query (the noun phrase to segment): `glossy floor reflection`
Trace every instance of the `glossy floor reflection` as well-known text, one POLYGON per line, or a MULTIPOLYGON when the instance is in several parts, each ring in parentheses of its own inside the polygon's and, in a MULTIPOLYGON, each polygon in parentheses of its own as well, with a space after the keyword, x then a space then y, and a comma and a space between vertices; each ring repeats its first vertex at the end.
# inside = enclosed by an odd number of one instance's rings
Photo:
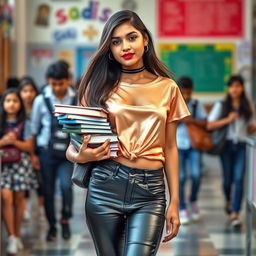
MULTIPOLYGON (((157 256, 238 256, 245 255, 245 228, 243 223, 242 231, 236 231, 232 230, 229 224, 228 219, 223 210, 223 198, 221 190, 221 181, 218 160, 212 157, 204 156, 204 170, 199 203, 202 217, 200 221, 181 227, 178 237, 171 242, 166 244, 162 244, 157 256)), ((59 231, 57 242, 46 242, 45 237, 47 229, 47 225, 45 220, 39 220, 37 207, 34 193, 32 197, 32 217, 28 222, 24 222, 22 229, 22 237, 25 247, 24 251, 18 254, 18 256, 37 256, 41 255, 48 256, 96 256, 93 244, 86 225, 84 217, 84 207, 85 191, 76 187, 74 202, 74 216, 71 222, 73 235, 71 241, 65 241, 61 239, 59 231)), ((2 251, 1 255, 5 256, 4 249, 6 243, 2 240, 2 251)), ((60 203, 60 197, 56 196, 57 205, 60 203)), ((256 255, 256 247, 254 243, 254 249, 252 255, 256 255)), ((244 210, 241 217, 244 223, 244 210)), ((136 256, 144 256, 142 255, 133 255, 136 256)))

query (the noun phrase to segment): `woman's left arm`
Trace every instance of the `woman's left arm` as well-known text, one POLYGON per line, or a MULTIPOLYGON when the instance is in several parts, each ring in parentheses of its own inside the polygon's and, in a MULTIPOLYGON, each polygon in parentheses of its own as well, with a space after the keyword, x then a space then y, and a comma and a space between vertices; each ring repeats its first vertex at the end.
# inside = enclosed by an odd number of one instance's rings
POLYGON ((169 190, 170 198, 169 204, 166 213, 166 231, 168 235, 164 237, 163 242, 166 242, 177 236, 180 225, 179 214, 179 172, 178 155, 178 151, 176 141, 176 134, 177 122, 171 122, 166 124, 166 144, 164 152, 165 156, 165 164, 164 168, 169 190))

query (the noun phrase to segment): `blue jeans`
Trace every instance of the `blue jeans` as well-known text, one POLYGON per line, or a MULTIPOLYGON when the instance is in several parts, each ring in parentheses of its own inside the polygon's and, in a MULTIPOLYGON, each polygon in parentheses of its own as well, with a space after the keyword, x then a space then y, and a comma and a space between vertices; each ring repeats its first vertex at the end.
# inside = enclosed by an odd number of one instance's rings
POLYGON ((191 148, 184 150, 180 149, 178 150, 179 156, 179 178, 180 182, 179 187, 180 206, 180 210, 186 209, 185 197, 185 193, 186 173, 186 165, 188 162, 189 166, 189 171, 190 177, 192 181, 191 191, 190 198, 190 202, 196 202, 201 181, 201 152, 198 151, 191 148))
POLYGON ((71 178, 73 167, 72 163, 65 159, 60 159, 52 157, 47 150, 43 148, 39 148, 39 156, 41 167, 43 182, 44 199, 46 215, 49 224, 52 228, 56 225, 55 204, 55 199, 54 201, 55 193, 56 179, 59 178, 60 185, 61 189, 62 199, 62 212, 61 210, 62 219, 69 219, 72 215, 72 203, 73 199, 71 178))
POLYGON ((243 185, 245 173, 246 149, 246 144, 241 142, 236 144, 231 141, 226 141, 223 152, 220 157, 221 159, 223 175, 223 190, 227 201, 231 201, 231 211, 237 213, 240 211, 243 194, 243 185))

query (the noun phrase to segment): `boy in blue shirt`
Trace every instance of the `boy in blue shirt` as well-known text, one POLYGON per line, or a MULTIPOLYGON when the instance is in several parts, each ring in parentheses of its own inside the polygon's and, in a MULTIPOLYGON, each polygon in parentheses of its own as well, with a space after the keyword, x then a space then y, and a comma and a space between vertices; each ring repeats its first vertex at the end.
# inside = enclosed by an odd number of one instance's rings
POLYGON ((37 144, 37 149, 39 157, 44 187, 45 210, 47 219, 49 224, 49 228, 47 236, 47 241, 53 241, 56 239, 57 231, 56 222, 55 203, 54 199, 55 191, 56 179, 59 178, 62 196, 62 206, 60 223, 62 228, 62 237, 65 239, 69 239, 71 235, 69 224, 69 220, 72 215, 72 189, 71 178, 73 167, 72 163, 67 160, 65 156, 66 149, 69 143, 69 139, 67 135, 61 132, 58 126, 57 121, 52 112, 54 109, 54 104, 75 104, 76 100, 76 93, 69 86, 70 82, 68 69, 60 63, 56 62, 48 67, 46 74, 48 84, 41 94, 37 96, 33 104, 31 120, 31 125, 32 133, 37 144))
POLYGON ((193 87, 193 82, 191 78, 183 76, 185 77, 181 77, 177 83, 180 89, 184 99, 191 114, 191 116, 187 117, 180 122, 177 128, 177 143, 179 155, 179 159, 180 191, 179 190, 180 198, 180 220, 182 224, 187 224, 190 222, 190 216, 193 221, 200 219, 198 204, 197 206, 197 199, 200 185, 201 177, 201 152, 193 149, 191 145, 191 142, 187 132, 186 123, 192 123, 199 126, 204 127, 206 126, 206 114, 204 109, 202 105, 199 101, 192 99, 193 87), (191 181, 190 207, 190 215, 189 217, 189 213, 185 198, 186 171, 186 164, 188 164, 191 181))

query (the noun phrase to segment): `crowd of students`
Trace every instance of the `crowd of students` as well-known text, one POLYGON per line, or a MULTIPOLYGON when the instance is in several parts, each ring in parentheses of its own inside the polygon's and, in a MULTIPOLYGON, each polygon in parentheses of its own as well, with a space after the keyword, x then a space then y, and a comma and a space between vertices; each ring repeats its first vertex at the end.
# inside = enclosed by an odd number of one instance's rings
POLYGON ((70 85, 71 78, 67 63, 59 61, 48 67, 46 75, 47 84, 41 88, 40 93, 32 78, 25 77, 17 84, 15 79, 10 79, 6 90, 1 97, 1 103, 0 110, 1 114, 0 121, 0 148, 5 151, 10 150, 13 154, 20 155, 19 158, 8 159, 2 158, 1 183, 2 214, 8 235, 6 252, 14 254, 23 249, 23 245, 20 236, 20 228, 26 207, 26 199, 32 189, 36 189, 38 194, 39 214, 42 214, 42 205, 49 225, 49 229, 46 237, 47 241, 55 241, 57 233, 57 228, 54 197, 55 191, 56 181, 58 177, 62 196, 62 205, 60 225, 61 225, 63 239, 69 239, 71 235, 71 231, 69 225, 69 220, 72 215, 72 186, 71 182, 72 164, 65 158, 65 154, 55 157, 54 145, 50 144, 56 137, 63 143, 64 153, 68 143, 68 138, 63 138, 63 133, 52 130, 54 117, 51 110, 48 109, 47 102, 50 102, 52 108, 54 103, 65 104, 74 104, 76 99, 76 92, 70 85))
MULTIPOLYGON (((65 151, 70 139, 58 130, 52 112, 54 104, 76 104, 76 91, 71 85, 71 76, 68 65, 61 60, 49 66, 46 72, 47 84, 39 90, 31 77, 25 77, 18 81, 10 81, 7 89, 1 97, 0 114, 0 148, 5 149, 9 147, 18 149, 15 154, 21 157, 13 162, 7 159, 2 165, 1 178, 2 216, 8 234, 7 253, 15 254, 24 247, 19 233, 30 190, 37 189, 38 203, 41 214, 44 208, 45 214, 49 227, 46 237, 46 241, 55 241, 58 232, 54 200, 56 181, 58 177, 62 196, 62 204, 60 224, 63 239, 69 239, 71 235, 69 220, 72 216, 72 204, 73 200, 71 179, 72 165, 65 157, 65 151)), ((194 149, 187 133, 186 124, 191 123, 209 130, 213 130, 224 126, 228 128, 223 152, 220 157, 223 171, 223 188, 225 199, 225 211, 230 217, 231 225, 238 228, 241 224, 239 217, 243 193, 243 181, 245 174, 245 136, 256 131, 256 126, 254 116, 254 108, 246 96, 244 82, 241 76, 236 75, 229 78, 227 85, 227 94, 225 98, 214 105, 208 116, 203 106, 199 101, 192 98, 193 88, 193 80, 188 77, 181 77, 177 82, 192 116, 183 119, 178 125, 177 134, 177 143, 179 151, 180 181, 180 215, 181 223, 186 224, 200 219, 200 213, 198 205, 198 196, 202 174, 202 152, 194 149), (187 201, 185 194, 187 170, 191 179, 191 194, 187 201)))
POLYGON ((191 221, 197 221, 200 217, 199 208, 197 203, 202 174, 201 167, 202 152, 192 148, 191 142, 186 129, 186 124, 191 123, 211 131, 222 127, 226 127, 226 134, 220 156, 222 171, 223 190, 225 198, 225 211, 230 217, 230 223, 232 227, 237 228, 241 227, 241 222, 239 218, 243 194, 246 163, 246 145, 245 140, 248 135, 256 132, 256 125, 254 111, 254 107, 246 95, 243 77, 236 75, 232 75, 227 82, 227 93, 224 99, 215 103, 207 117, 203 106, 199 101, 192 99, 193 85, 193 81, 188 77, 181 77, 178 84, 192 116, 185 119, 178 125, 177 134, 177 142, 179 151, 180 173, 180 215, 181 223, 187 224, 191 221), (189 167, 188 169, 191 180, 191 191, 188 208, 185 202, 186 163, 189 167))

